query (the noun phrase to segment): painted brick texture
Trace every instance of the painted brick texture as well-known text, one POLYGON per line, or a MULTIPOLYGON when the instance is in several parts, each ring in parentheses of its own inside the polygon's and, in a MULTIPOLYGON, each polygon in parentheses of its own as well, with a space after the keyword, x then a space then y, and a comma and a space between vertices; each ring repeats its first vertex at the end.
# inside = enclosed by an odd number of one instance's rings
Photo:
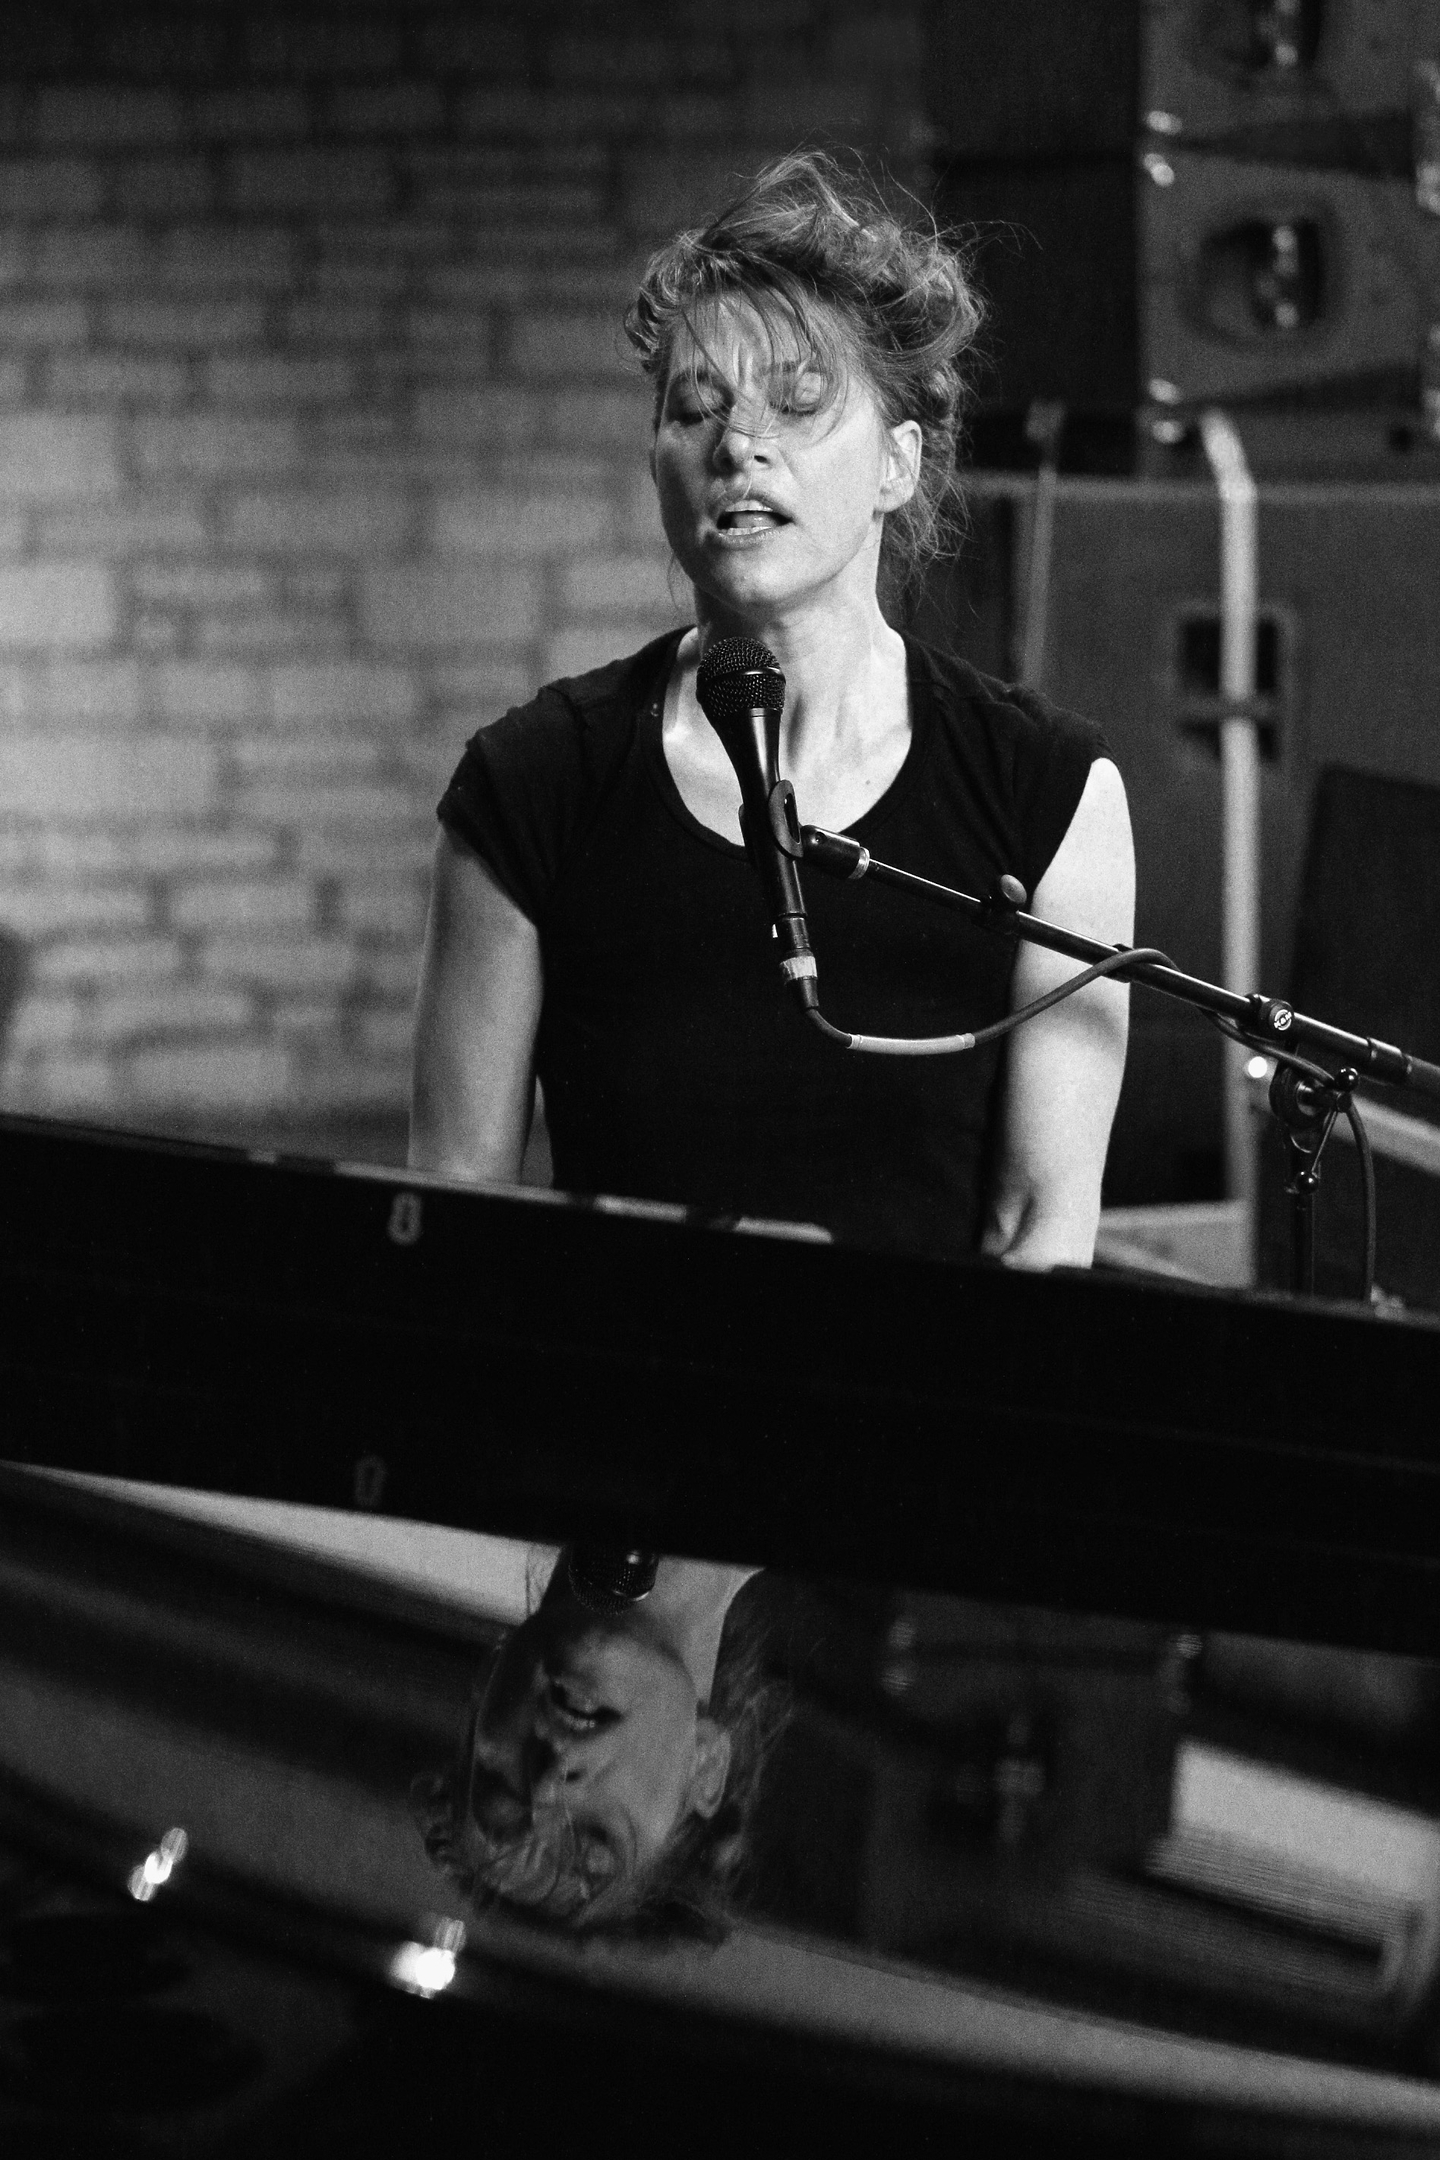
POLYGON ((0 156, 0 932, 25 948, 25 975, 0 1069, 3 1107, 222 1134, 402 1131, 436 796, 467 735, 552 675, 593 665, 680 619, 645 470, 649 406, 619 329, 625 300, 656 237, 717 205, 762 159, 804 140, 876 149, 905 178, 923 153, 920 0, 728 0, 473 7, 347 4, 100 11, 61 3, 7 25, 0 156))

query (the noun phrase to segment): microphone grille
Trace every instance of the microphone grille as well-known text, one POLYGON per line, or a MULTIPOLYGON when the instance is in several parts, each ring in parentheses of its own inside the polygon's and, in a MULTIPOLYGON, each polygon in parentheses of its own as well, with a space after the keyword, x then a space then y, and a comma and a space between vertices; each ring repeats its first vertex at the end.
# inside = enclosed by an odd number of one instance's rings
POLYGON ((568 1582, 579 1603, 594 1614, 617 1614, 648 1597, 653 1588, 658 1570, 658 1556, 647 1552, 576 1545, 571 1551, 568 1564, 568 1582))
POLYGON ((696 684, 697 699, 709 720, 759 708, 778 713, 784 709, 786 682, 775 655, 758 641, 733 636, 710 645, 699 666, 696 684))

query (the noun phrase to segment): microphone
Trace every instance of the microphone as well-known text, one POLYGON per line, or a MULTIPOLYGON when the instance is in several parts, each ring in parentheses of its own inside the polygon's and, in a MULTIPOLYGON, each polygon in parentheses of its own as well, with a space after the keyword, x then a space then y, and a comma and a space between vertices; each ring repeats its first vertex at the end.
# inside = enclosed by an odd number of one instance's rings
POLYGON ((579 1603, 593 1614, 613 1616, 649 1597, 657 1577, 659 1556, 643 1551, 581 1545, 572 1547, 568 1562, 568 1584, 579 1603))
POLYGON ((709 646, 699 666, 696 687, 698 701, 733 765, 742 791, 741 826, 749 859, 762 880, 778 948, 781 975, 803 1011, 817 1008, 816 962, 811 947, 797 864, 803 850, 791 784, 778 777, 779 726, 785 698, 785 679, 774 654, 759 641, 730 637, 709 646))

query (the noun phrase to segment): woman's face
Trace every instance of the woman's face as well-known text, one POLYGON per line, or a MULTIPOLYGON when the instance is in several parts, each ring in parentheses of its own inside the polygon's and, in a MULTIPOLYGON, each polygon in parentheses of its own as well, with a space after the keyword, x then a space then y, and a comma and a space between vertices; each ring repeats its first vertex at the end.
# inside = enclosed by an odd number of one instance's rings
POLYGON ((652 453, 663 528, 676 557, 698 593, 723 613, 763 620, 823 597, 873 597, 884 515, 912 493, 921 432, 913 421, 886 428, 873 392, 858 370, 851 369, 828 402, 823 377, 798 351, 773 353, 761 323, 739 302, 713 305, 698 318, 696 336, 682 326, 672 354, 652 453))
POLYGON ((643 1606, 612 1619, 593 1617, 567 1596, 548 1602, 506 1641, 477 1713, 469 1809, 486 1845, 519 1851, 505 1866, 506 1892, 522 1903, 541 1901, 559 1850, 572 1856, 565 1880, 544 1900, 596 1918, 601 1907, 617 1902, 654 1861, 686 1813, 714 1813, 723 1791, 729 1744, 710 1720, 700 1717, 695 1687, 682 1663, 647 1624, 643 1606))

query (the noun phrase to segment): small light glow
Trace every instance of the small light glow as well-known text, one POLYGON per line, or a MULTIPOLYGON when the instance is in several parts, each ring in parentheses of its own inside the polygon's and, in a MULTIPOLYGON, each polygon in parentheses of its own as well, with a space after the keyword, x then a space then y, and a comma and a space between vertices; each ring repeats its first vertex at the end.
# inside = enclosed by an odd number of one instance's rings
POLYGON ((1168 136, 1179 136, 1183 131, 1184 123, 1182 117, 1165 109, 1152 109, 1145 114, 1145 125, 1150 132, 1168 136))
POLYGON ((1248 1060, 1245 1069, 1247 1077, 1255 1081, 1265 1080, 1270 1074, 1270 1061, 1262 1055, 1257 1055, 1248 1060))
POLYGON ((456 1974, 456 1951, 442 1943, 427 1945, 412 1941, 400 1945, 389 1960, 388 1971, 392 1981, 411 1992, 428 1999, 450 1985, 456 1974))
POLYGON ((132 1871, 126 1880, 130 1895, 140 1902, 149 1902, 154 1896, 157 1889, 168 1881, 176 1868, 183 1860, 188 1849, 188 1838, 184 1829, 177 1826, 167 1830, 157 1847, 149 1853, 143 1863, 132 1871))
POLYGON ((1142 159, 1142 165, 1154 184, 1161 187, 1168 187, 1174 184, 1176 177, 1175 169, 1168 159, 1157 152, 1147 152, 1142 159))

